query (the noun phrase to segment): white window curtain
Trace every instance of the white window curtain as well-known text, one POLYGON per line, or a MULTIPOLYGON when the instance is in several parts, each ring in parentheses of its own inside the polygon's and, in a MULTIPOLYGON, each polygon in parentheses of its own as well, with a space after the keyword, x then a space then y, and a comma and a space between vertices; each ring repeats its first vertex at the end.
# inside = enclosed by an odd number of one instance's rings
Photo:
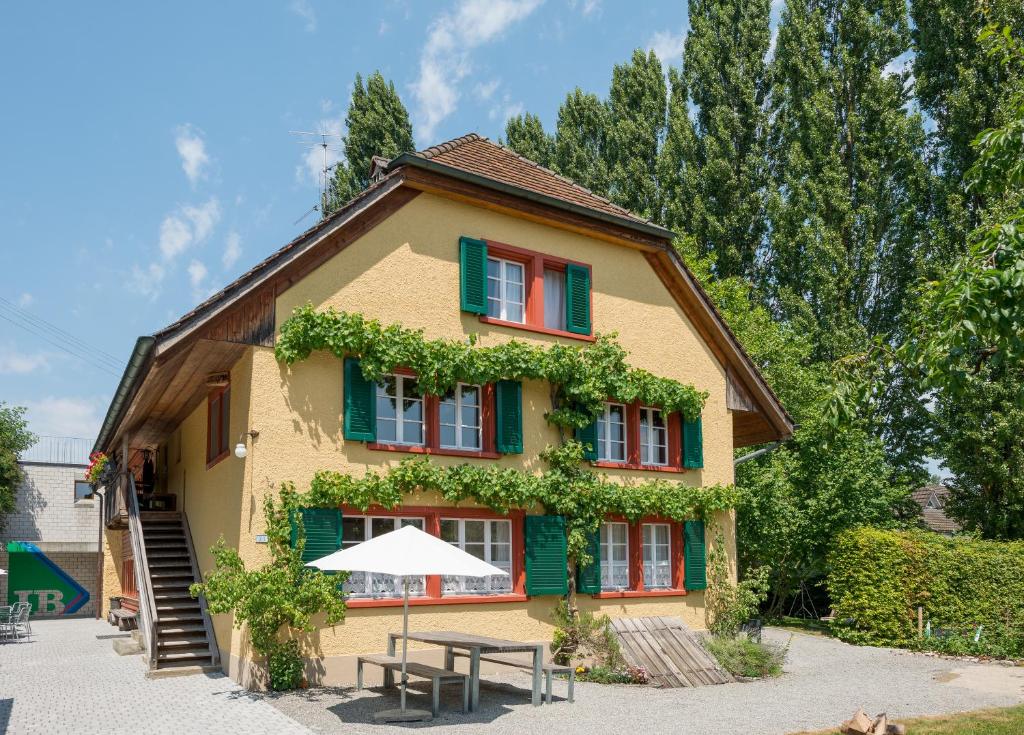
POLYGON ((545 327, 551 329, 566 330, 565 298, 565 272, 551 269, 544 269, 544 311, 545 327))

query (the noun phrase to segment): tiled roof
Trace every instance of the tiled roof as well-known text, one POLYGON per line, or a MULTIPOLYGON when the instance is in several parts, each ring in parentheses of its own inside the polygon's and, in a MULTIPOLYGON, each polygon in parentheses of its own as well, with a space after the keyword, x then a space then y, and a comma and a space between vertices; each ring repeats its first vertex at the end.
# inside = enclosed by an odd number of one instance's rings
POLYGON ((497 181, 636 222, 650 225, 654 223, 642 218, 560 175, 476 133, 471 133, 415 153, 419 157, 497 181))
POLYGON ((923 486, 913 491, 912 498, 922 509, 922 517, 925 524, 930 530, 942 533, 953 533, 961 530, 961 526, 955 521, 947 516, 944 511, 945 502, 949 492, 947 487, 940 484, 923 486), (936 502, 931 505, 939 507, 929 507, 929 501, 934 497, 936 502))

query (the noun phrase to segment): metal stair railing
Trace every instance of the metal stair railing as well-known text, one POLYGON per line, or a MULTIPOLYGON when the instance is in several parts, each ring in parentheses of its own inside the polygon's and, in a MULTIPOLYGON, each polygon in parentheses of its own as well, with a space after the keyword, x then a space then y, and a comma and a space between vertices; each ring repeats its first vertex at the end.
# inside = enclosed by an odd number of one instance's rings
POLYGON ((156 607, 152 587, 134 478, 129 471, 122 476, 126 479, 120 483, 127 511, 134 562, 134 569, 139 600, 140 625, 148 655, 149 669, 157 668, 156 607))

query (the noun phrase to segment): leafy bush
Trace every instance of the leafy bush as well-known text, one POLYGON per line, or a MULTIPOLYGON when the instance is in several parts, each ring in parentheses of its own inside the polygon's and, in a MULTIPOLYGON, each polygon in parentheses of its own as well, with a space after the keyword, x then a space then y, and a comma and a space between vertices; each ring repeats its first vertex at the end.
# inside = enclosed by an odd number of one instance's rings
POLYGON ((577 680, 603 684, 631 684, 644 685, 650 683, 650 676, 645 668, 637 666, 627 666, 623 668, 614 668, 606 666, 577 667, 577 680))
POLYGON ((576 660, 591 658, 595 663, 594 668, 605 668, 615 671, 621 670, 625 665, 619 643, 611 627, 610 618, 606 615, 598 617, 588 611, 578 611, 576 615, 572 615, 565 600, 560 600, 552 614, 555 624, 555 630, 550 648, 557 663, 564 665, 576 660))
POLYGON ((853 643, 933 649, 953 653, 966 653, 1008 657, 1024 656, 1024 542, 983 541, 967 538, 948 538, 924 531, 895 532, 864 528, 842 533, 829 557, 828 588, 834 604, 836 636, 853 643), (918 639, 917 606, 923 607, 925 620, 936 633, 930 638, 918 639), (972 640, 979 625, 983 628, 978 644, 972 640))
POLYGON ((776 677, 781 675, 787 649, 773 644, 755 642, 743 637, 723 637, 713 636, 705 641, 705 646, 726 670, 734 675, 753 678, 776 677))
POLYGON ((297 641, 291 640, 284 643, 275 645, 268 656, 268 661, 270 688, 275 691, 282 691, 296 688, 301 685, 303 678, 303 665, 297 641))
POLYGON ((715 542, 708 555, 708 584, 705 596, 706 604, 705 613, 706 623, 710 632, 715 636, 735 637, 744 623, 755 615, 767 596, 768 589, 769 569, 764 567, 750 571, 747 578, 735 585, 731 582, 725 544, 723 535, 719 531, 716 535, 715 542))

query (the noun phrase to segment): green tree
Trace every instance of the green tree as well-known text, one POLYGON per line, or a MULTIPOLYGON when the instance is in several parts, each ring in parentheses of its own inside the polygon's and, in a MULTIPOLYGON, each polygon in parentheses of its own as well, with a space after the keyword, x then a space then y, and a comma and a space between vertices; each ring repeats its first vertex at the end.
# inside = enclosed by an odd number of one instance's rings
POLYGON ((1019 73, 991 55, 979 35, 988 24, 1024 29, 1024 4, 1017 0, 910 0, 914 49, 913 67, 917 100, 936 125, 931 137, 933 164, 938 173, 934 195, 934 226, 943 264, 962 255, 968 234, 979 225, 984 202, 982 192, 964 192, 963 179, 976 161, 977 153, 972 143, 983 130, 1006 123, 999 104, 1007 84, 1019 73))
POLYGON ((19 454, 30 448, 36 441, 35 435, 30 432, 24 416, 26 411, 24 407, 10 406, 0 400, 0 531, 3 531, 5 516, 14 510, 16 491, 24 476, 18 462, 19 454))
MULTIPOLYGON (((655 220, 678 233, 693 233, 696 229, 694 222, 704 218, 703 201, 697 194, 699 167, 697 163, 697 142, 693 123, 689 114, 689 96, 684 77, 674 69, 669 67, 669 86, 670 92, 666 136, 658 156, 657 169, 660 202, 655 220)), ((705 254, 711 252, 706 248, 702 248, 705 254)))
POLYGON ((665 131, 667 100, 666 82, 661 64, 653 51, 645 53, 637 48, 629 63, 614 66, 608 101, 608 128, 606 156, 609 168, 609 196, 611 200, 637 214, 649 218, 655 216, 658 207, 657 168, 659 146, 665 131))
POLYGON ((505 145, 517 153, 545 167, 551 168, 554 151, 554 139, 545 132, 539 117, 530 113, 511 117, 506 123, 505 132, 505 145))
POLYGON ((346 203, 368 186, 372 157, 377 156, 391 158, 416 148, 407 111, 395 89, 393 82, 386 81, 378 70, 372 74, 364 85, 361 75, 357 74, 346 119, 347 131, 344 140, 344 161, 338 163, 324 198, 323 213, 325 217, 346 203))
POLYGON ((1020 400, 1024 392, 1024 370, 1005 366, 995 367, 986 364, 955 396, 941 392, 935 403, 935 423, 936 445, 945 466, 952 476, 947 482, 951 492, 945 508, 947 513, 962 522, 967 529, 979 531, 984 537, 1002 539, 1024 539, 1024 443, 1020 440, 1024 427, 1024 406, 1020 400))
MULTIPOLYGON (((920 115, 912 111, 909 72, 893 68, 909 49, 910 39, 905 3, 901 0, 792 0, 783 13, 773 67, 771 153, 774 190, 767 203, 772 227, 765 256, 768 299, 779 318, 804 320, 814 331, 814 360, 831 361, 862 350, 876 335, 886 335, 895 345, 906 332, 906 313, 912 301, 911 289, 923 271, 929 244, 927 236, 927 196, 930 178, 924 159, 925 139, 920 115)), ((920 474, 926 416, 912 380, 895 371, 883 385, 870 430, 885 440, 895 465, 920 474)))
POLYGON ((695 210, 690 231, 703 252, 714 252, 720 275, 750 275, 767 230, 764 208, 767 178, 765 143, 767 120, 765 100, 768 89, 766 58, 770 42, 770 0, 691 0, 688 7, 690 27, 684 53, 685 84, 696 111, 696 151, 690 165, 696 170, 697 188, 695 199, 686 204, 695 210))
POLYGON ((601 196, 607 195, 609 183, 608 165, 605 159, 608 115, 606 108, 595 94, 584 93, 578 88, 569 93, 558 111, 553 163, 554 170, 601 196))

